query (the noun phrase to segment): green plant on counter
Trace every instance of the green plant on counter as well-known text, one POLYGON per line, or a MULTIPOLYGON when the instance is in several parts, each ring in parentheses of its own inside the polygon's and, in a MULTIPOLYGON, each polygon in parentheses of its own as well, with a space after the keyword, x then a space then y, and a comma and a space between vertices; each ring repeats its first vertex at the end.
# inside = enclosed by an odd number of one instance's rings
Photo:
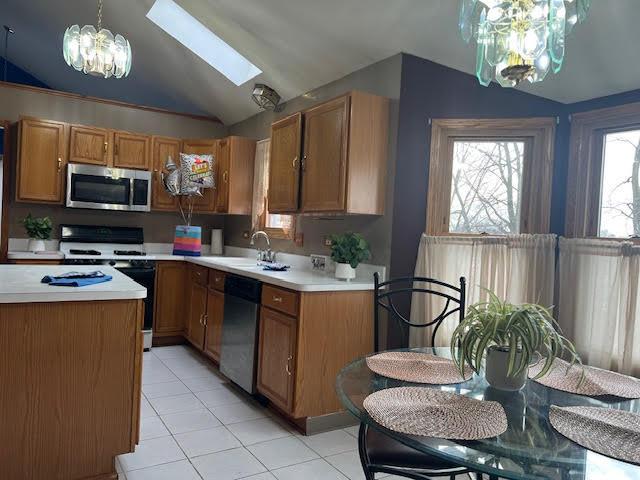
POLYGON ((366 240, 359 233, 346 233, 331 236, 331 259, 337 263, 348 263, 352 268, 356 268, 362 261, 367 260, 370 256, 369 246, 366 240))
POLYGON ((29 213, 22 221, 29 238, 40 240, 49 240, 51 237, 52 223, 49 217, 35 218, 29 213))
POLYGON ((490 301, 477 303, 469 306, 466 316, 453 333, 450 346, 455 363, 462 372, 465 363, 477 373, 479 373, 483 359, 488 349, 493 346, 508 353, 508 376, 516 376, 528 367, 535 354, 539 354, 544 362, 543 368, 535 378, 540 378, 547 374, 555 358, 565 357, 572 365, 577 364, 581 365, 581 360, 573 344, 556 330, 557 323, 548 308, 535 304, 514 305, 500 300, 493 292, 488 291, 490 301))

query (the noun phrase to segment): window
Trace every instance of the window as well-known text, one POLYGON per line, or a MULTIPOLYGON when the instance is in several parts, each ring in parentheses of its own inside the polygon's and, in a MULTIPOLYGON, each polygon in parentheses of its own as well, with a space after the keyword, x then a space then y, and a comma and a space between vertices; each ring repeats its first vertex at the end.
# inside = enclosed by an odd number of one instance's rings
POLYGON ((257 142, 256 149, 254 178, 252 228, 254 231, 259 230, 265 230, 271 238, 289 239, 293 240, 295 236, 295 217, 292 215, 270 214, 268 210, 268 187, 269 181, 268 177, 269 167, 270 139, 267 139, 257 142))
POLYGON ((525 148, 524 141, 497 140, 454 140, 449 233, 471 233, 484 232, 494 234, 520 233, 520 198, 522 170, 525 148))
POLYGON ((625 131, 605 134, 604 139, 600 213, 599 236, 622 238, 634 236, 640 236, 640 130, 625 131))
POLYGON ((212 67, 220 72, 237 86, 241 85, 260 74, 262 71, 172 0, 156 0, 146 16, 163 30, 205 61, 212 67))
POLYGON ((627 239, 640 236, 640 103, 575 114, 572 118, 571 137, 571 145, 567 194, 567 210, 565 235, 569 237, 598 237, 627 239))
POLYGON ((438 120, 432 121, 432 132, 426 233, 431 234, 488 234, 499 235, 523 233, 545 233, 549 231, 551 180, 555 118, 534 119, 438 120))

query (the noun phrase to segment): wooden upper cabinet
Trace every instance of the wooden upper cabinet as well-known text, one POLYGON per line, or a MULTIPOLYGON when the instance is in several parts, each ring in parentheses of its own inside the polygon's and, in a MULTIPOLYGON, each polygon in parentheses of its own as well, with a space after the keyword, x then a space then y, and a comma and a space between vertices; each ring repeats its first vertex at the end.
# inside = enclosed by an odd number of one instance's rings
POLYGON ((292 413, 294 408, 294 396, 297 332, 297 319, 274 311, 262 306, 260 319, 259 352, 257 384, 258 391, 264 395, 285 412, 292 413))
POLYGON ((146 135, 129 133, 128 132, 114 131, 113 160, 113 166, 117 168, 129 168, 134 169, 149 170, 151 162, 151 137, 146 135))
MULTIPOLYGON (((217 140, 213 139, 189 139, 183 140, 182 147, 182 152, 186 154, 211 155, 217 158, 217 140)), ((196 196, 192 198, 194 211, 205 213, 214 213, 216 208, 216 193, 214 189, 205 189, 202 196, 196 196)), ((179 158, 176 164, 179 164, 179 158)), ((218 180, 216 174, 216 183, 218 180)), ((188 200, 182 200, 186 202, 188 200)))
POLYGON ((296 212, 299 207, 300 158, 302 141, 302 113, 297 113, 272 124, 271 131, 269 178, 268 198, 269 212, 296 212))
POLYGON ((184 262, 158 262, 156 274, 156 286, 154 298, 154 319, 153 332, 154 336, 164 336, 181 335, 185 327, 185 284, 187 277, 187 270, 184 262))
POLYGON ((181 141, 179 139, 155 136, 152 139, 152 156, 153 176, 151 209, 160 211, 178 211, 178 207, 179 197, 167 194, 163 185, 161 174, 168 158, 171 157, 178 166, 180 162, 181 141))
POLYGON ((245 215, 251 215, 256 141, 248 138, 233 136, 218 140, 218 153, 217 157, 218 163, 216 211, 222 213, 245 215))
POLYGON ((389 102, 386 98, 362 92, 353 91, 345 95, 281 120, 272 125, 269 196, 269 211, 273 213, 339 213, 383 215, 384 208, 387 167, 389 102), (296 169, 295 154, 301 148, 295 144, 300 134, 300 117, 303 131, 301 173, 296 169), (297 175, 301 175, 300 181, 296 181, 297 175))
POLYGON ((70 130, 69 163, 76 163, 100 165, 107 166, 109 159, 110 132, 106 129, 96 128, 77 125, 71 125, 70 130))
POLYGON ((218 140, 217 147, 216 160, 217 164, 216 187, 216 212, 223 213, 227 213, 229 205, 229 188, 230 166, 231 141, 227 138, 218 140))
POLYGON ((342 97, 311 109, 305 112, 305 126, 304 149, 302 164, 303 175, 302 196, 302 211, 309 212, 340 211, 345 210, 345 184, 347 161, 347 150, 349 111, 349 97, 342 97))
POLYGON ((65 169, 67 161, 68 125, 60 122, 32 119, 21 119, 19 126, 19 149, 18 153, 16 201, 38 202, 60 204, 64 202, 64 185, 65 169))

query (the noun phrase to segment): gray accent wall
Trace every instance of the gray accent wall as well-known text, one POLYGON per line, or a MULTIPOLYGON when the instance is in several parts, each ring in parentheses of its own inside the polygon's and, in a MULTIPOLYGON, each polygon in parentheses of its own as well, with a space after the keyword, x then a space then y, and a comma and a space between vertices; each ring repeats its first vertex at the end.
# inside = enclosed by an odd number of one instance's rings
MULTIPOLYGON (((390 98, 390 106, 387 179, 385 214, 381 216, 336 216, 324 217, 298 216, 298 224, 297 231, 304 234, 304 242, 302 247, 296 246, 293 242, 285 240, 273 240, 274 248, 278 251, 306 255, 313 253, 329 255, 329 248, 323 244, 324 237, 331 234, 352 231, 362 233, 371 245, 372 257, 369 263, 390 266, 392 216, 393 210, 393 182, 396 160, 400 95, 400 88, 402 55, 399 54, 364 68, 345 77, 286 102, 282 112, 263 112, 229 127, 230 134, 244 136, 260 140, 270 137, 270 125, 279 119, 345 93, 351 90, 359 90, 390 98)), ((236 246, 245 247, 249 245, 249 241, 242 234, 251 229, 251 217, 226 216, 225 229, 226 243, 236 246)))
MULTIPOLYGON (((135 132, 184 138, 217 138, 225 136, 227 132, 226 126, 219 123, 170 114, 49 94, 32 90, 19 89, 0 84, 0 119, 16 122, 22 115, 99 127, 117 129, 135 132)), ((173 242, 174 226, 184 223, 179 213, 157 213, 114 212, 94 210, 71 209, 55 205, 20 203, 15 201, 15 168, 12 168, 11 195, 9 206, 9 238, 27 238, 26 233, 20 221, 29 213, 37 217, 50 216, 54 224, 53 235, 56 239, 59 233, 58 225, 66 223, 105 225, 140 226, 144 227, 146 242, 173 242)), ((222 228, 224 221, 223 216, 207 215, 194 216, 193 224, 203 226, 203 242, 208 243, 210 239, 210 228, 222 228)), ((14 158, 12 167, 16 167, 14 158)))

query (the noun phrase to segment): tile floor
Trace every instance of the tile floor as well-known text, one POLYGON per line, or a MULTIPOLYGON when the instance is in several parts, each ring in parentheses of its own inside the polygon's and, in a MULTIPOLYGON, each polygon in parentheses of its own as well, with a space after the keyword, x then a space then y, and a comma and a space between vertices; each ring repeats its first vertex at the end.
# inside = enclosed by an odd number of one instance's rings
POLYGON ((188 346, 157 347, 143 355, 143 394, 141 414, 141 440, 135 452, 119 456, 116 465, 121 480, 294 480, 364 480, 357 452, 357 427, 347 428, 307 437, 298 433, 272 413, 255 402, 247 395, 226 383, 211 364, 188 346))

